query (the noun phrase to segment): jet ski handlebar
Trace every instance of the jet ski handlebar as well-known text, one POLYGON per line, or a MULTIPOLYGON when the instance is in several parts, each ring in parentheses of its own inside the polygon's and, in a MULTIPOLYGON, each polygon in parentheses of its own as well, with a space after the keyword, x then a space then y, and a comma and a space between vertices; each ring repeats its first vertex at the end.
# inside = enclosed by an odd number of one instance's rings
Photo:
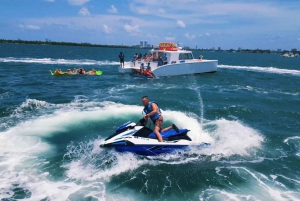
POLYGON ((147 120, 146 120, 143 118, 139 120, 136 124, 136 126, 144 126, 145 127, 147 123, 147 120))

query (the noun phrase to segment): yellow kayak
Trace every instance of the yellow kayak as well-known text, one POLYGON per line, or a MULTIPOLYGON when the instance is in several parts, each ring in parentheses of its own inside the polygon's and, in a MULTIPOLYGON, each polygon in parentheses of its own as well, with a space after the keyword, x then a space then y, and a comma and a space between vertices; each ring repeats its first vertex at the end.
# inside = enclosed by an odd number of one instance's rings
MULTIPOLYGON (((59 73, 61 72, 54 72, 54 73, 50 70, 49 70, 52 76, 56 76, 67 75, 80 75, 82 74, 77 74, 64 72, 59 73)), ((87 74, 89 73, 85 74, 83 75, 98 75, 98 76, 102 75, 102 71, 95 71, 95 74, 87 74)))

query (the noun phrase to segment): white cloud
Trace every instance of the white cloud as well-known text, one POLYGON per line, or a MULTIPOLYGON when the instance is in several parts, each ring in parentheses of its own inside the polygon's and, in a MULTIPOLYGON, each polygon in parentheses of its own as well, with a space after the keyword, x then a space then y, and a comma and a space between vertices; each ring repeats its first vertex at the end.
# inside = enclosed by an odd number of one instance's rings
POLYGON ((110 28, 105 24, 103 24, 103 32, 107 34, 111 33, 111 28, 110 28))
POLYGON ((134 25, 133 27, 133 25, 125 24, 124 27, 125 30, 129 33, 133 35, 136 35, 139 31, 140 33, 139 26, 138 25, 134 25))
POLYGON ((135 6, 134 4, 130 4, 129 9, 130 7, 130 10, 139 14, 149 14, 150 13, 147 7, 135 6))
POLYGON ((180 20, 177 20, 177 25, 182 28, 185 28, 186 26, 184 22, 180 20))
POLYGON ((204 34, 207 36, 210 36, 210 34, 208 33, 204 34))
POLYGON ((118 11, 114 5, 111 5, 111 8, 109 9, 108 10, 109 13, 118 13, 118 11))
POLYGON ((90 14, 89 10, 85 7, 84 7, 80 9, 78 13, 79 14, 83 16, 90 16, 90 14))
POLYGON ((171 41, 175 41, 177 39, 174 37, 165 37, 166 40, 171 41))
POLYGON ((149 33, 145 36, 148 38, 155 39, 160 38, 158 36, 154 34, 149 33))
POLYGON ((159 11, 159 13, 164 14, 165 12, 165 10, 161 8, 157 11, 159 11))
POLYGON ((68 3, 73 6, 80 6, 90 1, 91 0, 68 0, 68 3))
POLYGON ((298 41, 300 41, 300 38, 297 38, 298 41))
POLYGON ((19 27, 22 29, 36 30, 40 30, 40 27, 36 25, 21 25, 20 23, 19 27))
POLYGON ((200 37, 202 37, 202 34, 197 35, 200 37))
POLYGON ((193 35, 188 34, 190 33, 185 33, 185 35, 184 35, 187 39, 191 40, 195 38, 197 36, 193 35))
POLYGON ((141 7, 137 7, 136 9, 139 14, 149 14, 149 12, 147 8, 141 7))
POLYGON ((50 2, 55 2, 55 0, 45 0, 43 1, 50 2))

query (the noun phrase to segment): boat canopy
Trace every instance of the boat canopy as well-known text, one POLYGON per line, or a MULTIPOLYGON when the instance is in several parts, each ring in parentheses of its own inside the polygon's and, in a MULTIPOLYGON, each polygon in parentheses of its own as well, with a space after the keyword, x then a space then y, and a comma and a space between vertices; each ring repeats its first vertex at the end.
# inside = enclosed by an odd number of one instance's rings
POLYGON ((163 42, 159 44, 158 50, 169 51, 178 51, 178 49, 177 45, 171 42, 163 42))

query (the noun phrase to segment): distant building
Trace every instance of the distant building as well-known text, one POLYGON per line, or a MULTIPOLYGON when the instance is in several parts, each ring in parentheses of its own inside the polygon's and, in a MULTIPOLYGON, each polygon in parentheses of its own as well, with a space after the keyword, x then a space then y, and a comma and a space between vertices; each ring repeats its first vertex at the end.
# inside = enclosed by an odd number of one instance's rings
POLYGON ((241 51, 241 47, 240 48, 239 46, 238 51, 241 51))
POLYGON ((151 45, 149 44, 147 44, 147 47, 151 47, 151 45))
POLYGON ((144 41, 144 43, 143 47, 147 47, 147 41, 144 41))
POLYGON ((293 52, 297 52, 297 50, 298 49, 294 48, 290 50, 293 52))
POLYGON ((277 53, 278 51, 279 53, 283 51, 281 49, 277 49, 277 53))
POLYGON ((218 47, 218 51, 221 51, 221 47, 218 47))
POLYGON ((143 47, 143 41, 140 41, 140 46, 143 47))

